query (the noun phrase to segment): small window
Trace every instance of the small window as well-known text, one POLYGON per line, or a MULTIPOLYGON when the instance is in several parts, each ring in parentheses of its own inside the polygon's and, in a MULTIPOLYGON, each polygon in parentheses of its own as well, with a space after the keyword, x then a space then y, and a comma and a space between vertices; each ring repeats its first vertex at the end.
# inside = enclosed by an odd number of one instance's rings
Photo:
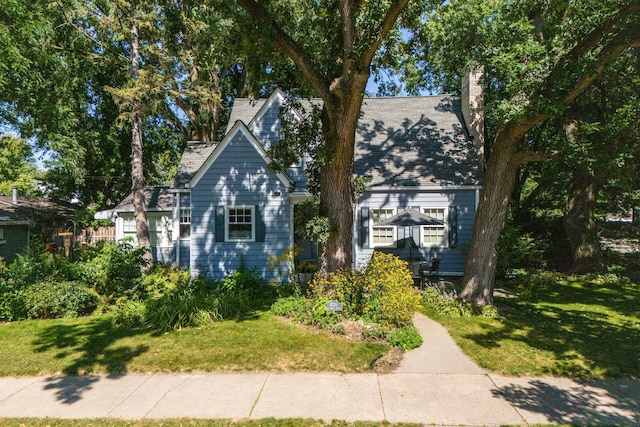
POLYGON ((254 207, 230 207, 227 209, 226 222, 226 240, 233 241, 255 241, 254 211, 254 207))
POLYGON ((180 226, 180 239, 190 239, 191 214, 191 209, 187 208, 180 208, 180 221, 179 219, 180 226))
POLYGON ((123 232, 126 233, 136 233, 136 224, 135 217, 131 217, 127 216, 128 217, 123 217, 123 232))
POLYGON ((442 221, 444 225, 423 226, 422 239, 422 246, 446 246, 446 218, 445 214, 446 210, 445 208, 424 208, 423 213, 437 220, 442 221))
POLYGON ((395 227, 391 226, 381 227, 376 225, 394 215, 394 209, 371 209, 372 227, 372 241, 374 247, 393 246, 395 245, 396 238, 395 227))

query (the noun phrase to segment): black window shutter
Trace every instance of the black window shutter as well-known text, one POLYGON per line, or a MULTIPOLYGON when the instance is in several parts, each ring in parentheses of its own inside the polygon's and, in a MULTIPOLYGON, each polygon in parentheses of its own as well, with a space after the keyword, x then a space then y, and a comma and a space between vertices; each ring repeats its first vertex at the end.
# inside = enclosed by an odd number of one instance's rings
POLYGON ((264 215, 263 211, 264 211, 263 207, 259 205, 255 205, 255 242, 264 242, 266 235, 266 228, 264 220, 264 215))
POLYGON ((225 242, 225 208, 222 204, 216 207, 215 220, 215 242, 225 242))
POLYGON ((360 246, 363 248, 370 248, 369 235, 369 227, 370 213, 368 207, 362 207, 360 211, 360 246))
POLYGON ((448 214, 449 242, 449 247, 456 247, 458 242, 458 238, 457 215, 457 208, 454 206, 450 206, 448 214))

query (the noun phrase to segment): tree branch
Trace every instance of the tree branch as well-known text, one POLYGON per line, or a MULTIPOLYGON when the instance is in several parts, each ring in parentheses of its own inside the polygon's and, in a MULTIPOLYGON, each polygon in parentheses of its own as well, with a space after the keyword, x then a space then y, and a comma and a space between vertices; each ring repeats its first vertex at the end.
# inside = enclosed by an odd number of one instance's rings
POLYGON ((556 157, 559 153, 558 151, 554 151, 550 153, 537 152, 529 151, 518 151, 514 156, 514 160, 520 164, 528 162, 541 162, 549 160, 551 158, 556 157))
POLYGON ((408 0, 396 0, 396 2, 390 7, 376 32, 376 38, 368 49, 364 53, 361 59, 362 63, 365 67, 369 67, 376 52, 391 29, 396 23, 397 19, 408 3, 408 0))
POLYGON ((627 8, 619 10, 613 17, 594 29, 580 42, 569 51, 555 66, 547 78, 541 94, 544 98, 569 103, 576 99, 579 94, 591 85, 596 78, 601 74, 605 66, 617 58, 620 53, 639 39, 637 28, 640 26, 640 3, 635 2, 627 8), (608 36, 610 37, 603 47, 595 56, 595 69, 590 73, 584 74, 573 84, 573 88, 567 92, 554 93, 554 90, 563 73, 574 73, 583 63, 582 59, 588 52, 596 50, 608 36))
POLYGON ((265 30, 269 30, 273 35, 273 41, 298 67, 305 76, 311 85, 319 94, 322 98, 326 100, 330 98, 329 83, 327 78, 317 67, 314 60, 305 51, 302 46, 295 41, 287 34, 284 31, 270 14, 261 4, 254 0, 237 0, 241 7, 245 9, 254 20, 258 26, 265 30))

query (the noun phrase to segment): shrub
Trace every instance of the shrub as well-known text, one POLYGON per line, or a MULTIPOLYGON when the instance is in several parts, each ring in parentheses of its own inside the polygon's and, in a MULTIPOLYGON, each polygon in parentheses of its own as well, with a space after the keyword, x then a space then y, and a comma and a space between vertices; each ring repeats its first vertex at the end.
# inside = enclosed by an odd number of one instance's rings
POLYGON ((407 267, 407 263, 392 255, 375 251, 364 272, 348 269, 340 270, 325 277, 316 278, 310 285, 311 295, 316 298, 326 298, 335 299, 343 304, 345 317, 362 317, 374 323, 387 323, 394 326, 402 326, 411 324, 413 315, 420 306, 421 299, 414 287, 412 277, 407 267))
POLYGON ((266 281, 260 276, 255 268, 251 269, 244 267, 240 267, 238 270, 227 275, 220 284, 219 288, 222 293, 229 294, 235 294, 245 296, 249 299, 258 299, 268 297, 270 293, 270 289, 267 285, 266 281))
POLYGON ((147 249, 134 246, 131 240, 126 240, 113 244, 104 244, 101 248, 99 254, 90 261, 91 266, 87 266, 87 268, 95 268, 96 275, 95 280, 96 281, 95 288, 98 293, 107 297, 108 301, 114 301, 120 297, 125 296, 131 298, 138 298, 144 294, 144 290, 142 284, 142 267, 146 264, 143 255, 147 249))
POLYGON ((379 252, 374 252, 371 260, 366 268, 364 276, 364 290, 367 300, 364 314, 375 322, 389 323, 396 326, 410 325, 414 314, 420 306, 421 298, 413 287, 413 281, 406 262, 393 255, 379 252))
POLYGON ((158 298, 165 294, 174 290, 178 287, 186 283, 190 280, 190 275, 188 271, 169 264, 155 264, 152 268, 145 273, 142 280, 145 298, 158 298))
POLYGON ((24 303, 26 311, 26 317, 33 318, 45 318, 76 317, 92 313, 97 307, 99 300, 99 296, 91 289, 77 282, 52 282, 44 281, 28 287, 24 293, 24 303))
POLYGON ((113 324, 116 326, 131 330, 146 327, 146 306, 143 302, 124 299, 117 303, 114 310, 115 314, 113 320, 113 324))
POLYGON ((18 254, 15 259, 8 267, 7 273, 13 282, 14 289, 25 288, 30 285, 43 281, 56 273, 56 261, 54 255, 46 251, 44 245, 38 241, 33 241, 26 254, 18 254))
POLYGON ((344 311, 344 315, 349 318, 362 316, 364 312, 364 282, 362 273, 351 269, 341 269, 334 273, 331 273, 326 276, 318 276, 310 283, 309 288, 310 294, 315 298, 325 298, 329 300, 336 300, 343 304, 344 311))
POLYGON ((387 339, 390 344, 394 346, 399 347, 406 351, 416 348, 421 346, 423 342, 422 338, 415 328, 408 326, 403 327, 395 329, 389 335, 387 339))
POLYGON ((242 268, 226 277, 221 283, 201 276, 190 280, 187 272, 167 266, 153 268, 144 279, 147 299, 140 303, 122 298, 117 306, 115 320, 116 324, 123 327, 132 328, 144 327, 154 329, 162 332, 194 326, 200 326, 220 319, 241 316, 252 310, 266 296, 267 288, 265 281, 257 275, 255 270, 242 268))
POLYGON ((215 290, 215 282, 198 278, 184 283, 177 283, 176 288, 158 298, 149 299, 146 303, 144 325, 153 329, 163 332, 193 326, 200 326, 222 318, 220 311, 221 302, 219 296, 215 290))

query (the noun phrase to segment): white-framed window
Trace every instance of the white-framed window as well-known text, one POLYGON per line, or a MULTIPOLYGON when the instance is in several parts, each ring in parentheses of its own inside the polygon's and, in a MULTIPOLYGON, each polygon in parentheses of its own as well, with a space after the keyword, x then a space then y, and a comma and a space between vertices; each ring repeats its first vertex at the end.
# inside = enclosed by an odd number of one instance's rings
POLYGON ((428 225, 422 226, 422 246, 430 247, 433 246, 446 246, 447 242, 447 232, 446 234, 447 226, 447 220, 446 216, 447 208, 441 207, 435 208, 423 208, 421 212, 437 220, 442 221, 445 225, 428 225))
POLYGON ((126 233, 136 233, 136 223, 135 216, 126 216, 124 217, 123 218, 123 232, 126 233))
POLYGON ((226 213, 225 236, 225 241, 255 241, 255 212, 253 206, 237 206, 232 207, 227 207, 226 213))
POLYGON ((180 239, 185 240, 190 239, 191 223, 191 208, 180 208, 179 222, 180 226, 180 239))
POLYGON ((396 242, 396 227, 392 226, 378 226, 377 224, 394 215, 394 209, 388 208, 381 208, 377 209, 371 209, 371 224, 372 247, 388 247, 395 246, 396 242))

